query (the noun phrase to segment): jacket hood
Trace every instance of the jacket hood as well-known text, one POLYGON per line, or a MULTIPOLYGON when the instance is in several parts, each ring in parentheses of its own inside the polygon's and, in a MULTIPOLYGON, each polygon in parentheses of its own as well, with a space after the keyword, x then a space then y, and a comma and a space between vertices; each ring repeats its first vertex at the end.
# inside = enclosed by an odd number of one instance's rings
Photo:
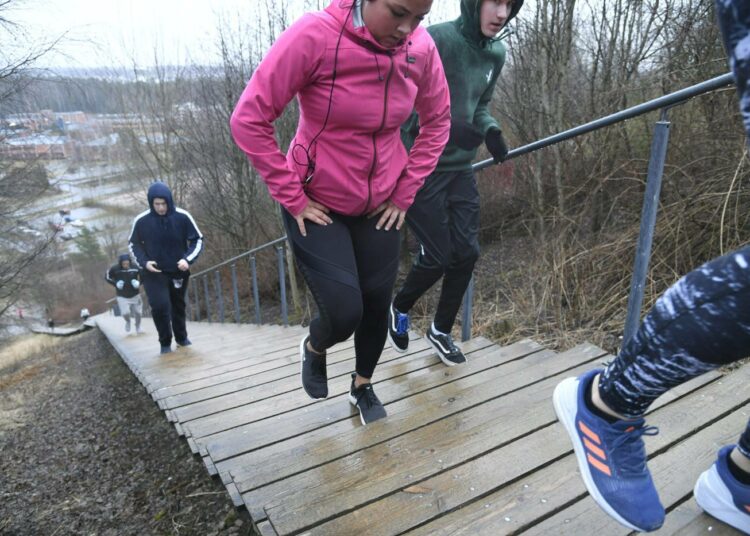
MULTIPOLYGON (((488 42, 496 40, 498 38, 488 38, 481 32, 480 17, 480 10, 483 0, 461 0, 461 15, 458 20, 458 23, 462 33, 471 41, 483 46, 488 42)), ((510 14, 503 28, 506 28, 513 18, 515 18, 523 4, 524 0, 514 0, 512 5, 510 14)))
POLYGON ((171 191, 167 185, 160 181, 156 181, 150 185, 147 196, 150 209, 153 214, 157 214, 153 206, 153 202, 155 198, 161 198, 166 200, 168 208, 167 215, 173 214, 175 211, 175 207, 171 191))
POLYGON ((126 253, 124 254, 119 255, 118 260, 119 263, 122 268, 122 263, 125 261, 130 261, 130 255, 126 253))

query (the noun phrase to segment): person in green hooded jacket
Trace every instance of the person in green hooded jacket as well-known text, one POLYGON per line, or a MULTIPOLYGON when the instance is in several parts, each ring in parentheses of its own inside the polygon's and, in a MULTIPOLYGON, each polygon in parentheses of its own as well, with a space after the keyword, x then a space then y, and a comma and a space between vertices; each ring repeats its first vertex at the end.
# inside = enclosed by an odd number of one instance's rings
MULTIPOLYGON (((445 364, 451 366, 463 363, 467 360, 452 340, 451 331, 478 257, 479 197, 476 181, 471 165, 479 146, 484 142, 496 163, 503 161, 508 152, 498 121, 491 115, 489 107, 497 80, 505 61, 506 52, 501 32, 520 10, 524 0, 461 0, 461 16, 454 21, 432 25, 427 29, 435 42, 442 61, 451 96, 451 128, 449 140, 434 172, 427 178, 406 215, 406 220, 421 245, 420 253, 390 307, 388 339, 394 350, 404 353, 408 348, 409 312, 418 299, 443 277, 441 294, 434 319, 425 337, 445 364)), ((402 138, 408 150, 419 132, 419 119, 415 112, 402 128, 402 138)))

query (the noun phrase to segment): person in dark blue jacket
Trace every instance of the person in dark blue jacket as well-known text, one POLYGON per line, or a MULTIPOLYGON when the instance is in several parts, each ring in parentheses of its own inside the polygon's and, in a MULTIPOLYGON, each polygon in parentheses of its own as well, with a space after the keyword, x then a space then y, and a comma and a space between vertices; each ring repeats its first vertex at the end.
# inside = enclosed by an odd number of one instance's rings
POLYGON ((149 209, 138 215, 134 220, 129 241, 129 248, 135 264, 141 270, 143 283, 152 311, 152 316, 158 333, 162 354, 171 352, 172 335, 180 346, 190 345, 185 324, 185 298, 191 266, 203 250, 203 237, 190 213, 183 209, 175 207, 171 191, 165 183, 157 181, 150 186, 148 192, 149 209))

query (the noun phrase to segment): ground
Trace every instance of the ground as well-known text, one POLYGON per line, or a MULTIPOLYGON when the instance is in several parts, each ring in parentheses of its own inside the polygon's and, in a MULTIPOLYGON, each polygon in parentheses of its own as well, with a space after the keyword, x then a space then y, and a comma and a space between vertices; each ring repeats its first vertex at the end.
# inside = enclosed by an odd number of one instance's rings
POLYGON ((2 342, 0 356, 0 535, 143 535, 150 534, 210 535, 253 534, 245 513, 234 509, 227 493, 219 481, 209 476, 200 460, 193 456, 184 440, 180 439, 139 383, 97 329, 67 339, 35 335, 2 342))

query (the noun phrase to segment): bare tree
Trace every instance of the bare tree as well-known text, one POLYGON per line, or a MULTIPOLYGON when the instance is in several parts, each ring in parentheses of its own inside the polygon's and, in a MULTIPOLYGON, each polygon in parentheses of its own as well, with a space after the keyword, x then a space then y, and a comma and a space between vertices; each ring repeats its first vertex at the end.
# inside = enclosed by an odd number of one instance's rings
MULTIPOLYGON (((22 209, 38 198, 49 186, 46 175, 39 177, 37 162, 15 165, 0 161, 0 235, 2 239, 0 250, 0 317, 19 299, 29 282, 28 273, 31 266, 43 257, 54 237, 54 232, 47 236, 35 236, 32 229, 24 228, 22 217, 22 209)), ((62 37, 46 42, 29 44, 25 30, 8 16, 10 8, 19 3, 13 0, 0 0, 0 80, 0 110, 8 109, 14 100, 36 77, 35 67, 40 59, 53 50, 62 37)), ((5 139, 0 129, 0 143, 5 139)))

